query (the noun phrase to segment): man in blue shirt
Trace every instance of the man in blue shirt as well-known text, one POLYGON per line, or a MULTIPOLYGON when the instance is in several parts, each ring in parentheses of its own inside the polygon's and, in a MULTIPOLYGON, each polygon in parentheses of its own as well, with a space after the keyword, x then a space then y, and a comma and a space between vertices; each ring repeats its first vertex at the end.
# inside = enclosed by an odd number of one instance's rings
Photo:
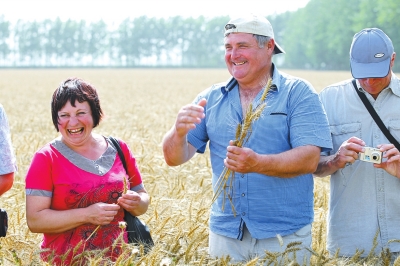
MULTIPOLYGON (((400 242, 391 240, 400 240, 400 152, 386 137, 374 120, 357 93, 351 79, 328 86, 319 94, 327 114, 333 141, 333 150, 329 153, 323 153, 315 175, 324 177, 330 175, 330 196, 327 237, 327 249, 331 255, 339 255, 345 257, 352 257, 360 251, 364 251, 360 257, 367 257, 370 253, 379 256, 381 252, 388 248, 392 254, 392 261, 400 254, 400 242), (383 163, 375 163, 358 160, 359 154, 366 151, 366 147, 379 148, 383 155, 383 163)), ((392 42, 388 36, 381 30, 376 28, 366 28, 354 35, 350 50, 350 60, 351 72, 356 81, 357 90, 365 94, 367 98, 395 139, 400 142, 400 113, 398 109, 400 105, 400 80, 392 71, 396 56, 392 42)))
MULTIPOLYGON (((232 186, 226 188, 234 208, 222 192, 213 203, 210 214, 209 252, 212 257, 220 257, 228 255, 236 262, 246 261, 252 258, 265 256, 265 251, 282 252, 290 242, 299 241, 306 247, 311 248, 311 224, 313 220, 313 173, 317 166, 321 151, 329 151, 332 145, 326 117, 316 92, 307 81, 279 72, 271 60, 274 54, 282 53, 283 49, 275 42, 272 26, 264 17, 252 15, 230 20, 225 27, 225 62, 232 77, 229 81, 214 85, 197 96, 193 103, 182 107, 177 117, 175 124, 163 139, 164 156, 168 165, 175 166, 186 162, 192 158, 196 152, 203 153, 208 143, 210 149, 212 169, 212 182, 216 193, 216 184, 225 167, 233 171, 232 186), (235 145, 236 128, 243 120, 249 107, 253 109, 263 102, 262 95, 269 79, 273 81, 265 101, 266 106, 258 119, 254 121, 249 139, 242 148, 235 145)), ((305 248, 295 254, 299 263, 310 254, 305 248)))

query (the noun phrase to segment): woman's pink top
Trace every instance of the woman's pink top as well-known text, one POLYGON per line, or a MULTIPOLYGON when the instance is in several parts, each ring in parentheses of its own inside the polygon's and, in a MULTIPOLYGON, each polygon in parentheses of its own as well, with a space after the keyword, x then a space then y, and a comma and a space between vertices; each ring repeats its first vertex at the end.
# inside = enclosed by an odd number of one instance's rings
MULTIPOLYGON (((68 147, 58 138, 47 144, 36 152, 26 175, 26 195, 33 196, 51 197, 51 209, 60 211, 78 208, 84 208, 99 202, 116 204, 124 189, 124 179, 127 175, 116 150, 109 140, 107 149, 99 159, 93 160, 88 159, 75 152, 68 147)), ((110 224, 102 226, 86 241, 98 225, 90 224, 84 224, 70 230, 60 233, 44 233, 41 248, 48 251, 41 253, 41 257, 45 261, 53 260, 52 264, 73 264, 83 250, 102 250, 110 247, 107 257, 114 259, 121 253, 120 245, 113 246, 115 240, 123 233, 123 241, 127 243, 127 235, 124 229, 119 228, 119 222, 124 220, 124 211, 121 207, 118 213, 110 224)), ((144 188, 141 177, 136 161, 125 142, 119 141, 127 163, 129 180, 127 184, 129 189, 136 191, 144 188)))

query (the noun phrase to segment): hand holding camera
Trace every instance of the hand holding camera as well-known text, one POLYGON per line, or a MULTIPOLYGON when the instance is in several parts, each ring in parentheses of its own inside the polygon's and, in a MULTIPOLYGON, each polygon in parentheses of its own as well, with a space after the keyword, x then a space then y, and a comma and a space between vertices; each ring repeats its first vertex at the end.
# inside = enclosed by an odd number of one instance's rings
POLYGON ((383 156, 383 152, 379 148, 376 148, 365 146, 366 144, 362 139, 355 137, 351 137, 351 138, 343 142, 338 151, 338 156, 343 158, 341 159, 346 161, 346 166, 351 165, 355 160, 359 160, 373 163, 378 164, 382 163, 383 156), (349 158, 351 159, 349 162, 349 158))
POLYGON ((379 149, 370 147, 364 147, 365 151, 366 152, 360 152, 359 155, 359 160, 369 162, 378 164, 382 163, 382 158, 383 154, 379 149))

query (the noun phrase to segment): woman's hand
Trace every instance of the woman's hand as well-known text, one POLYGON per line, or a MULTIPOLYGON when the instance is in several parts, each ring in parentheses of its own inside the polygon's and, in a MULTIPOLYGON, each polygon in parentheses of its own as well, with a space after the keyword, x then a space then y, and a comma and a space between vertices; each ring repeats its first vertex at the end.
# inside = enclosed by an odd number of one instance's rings
POLYGON ((120 206, 116 204, 99 203, 95 203, 87 208, 88 210, 88 222, 97 225, 106 225, 113 221, 114 217, 117 213, 120 208, 120 206))
POLYGON ((122 194, 122 195, 118 200, 118 205, 119 205, 127 211, 136 216, 140 215, 146 212, 150 201, 149 202, 149 197, 146 191, 144 189, 136 192, 134 191, 128 190, 126 194, 122 194))

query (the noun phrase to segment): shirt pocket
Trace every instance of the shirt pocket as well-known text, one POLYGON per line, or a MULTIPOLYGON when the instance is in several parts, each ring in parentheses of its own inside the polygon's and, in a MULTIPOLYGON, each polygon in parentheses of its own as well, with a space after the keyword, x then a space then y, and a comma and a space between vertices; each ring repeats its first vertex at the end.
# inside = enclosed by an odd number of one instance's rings
POLYGON ((334 150, 331 152, 336 152, 343 142, 348 140, 349 138, 353 137, 357 137, 361 139, 361 123, 359 122, 355 122, 353 123, 348 123, 336 125, 332 125, 331 124, 330 129, 332 136, 333 146, 334 150))
POLYGON ((391 120, 390 122, 389 120, 388 128, 390 132, 397 141, 400 142, 400 120, 391 120))

